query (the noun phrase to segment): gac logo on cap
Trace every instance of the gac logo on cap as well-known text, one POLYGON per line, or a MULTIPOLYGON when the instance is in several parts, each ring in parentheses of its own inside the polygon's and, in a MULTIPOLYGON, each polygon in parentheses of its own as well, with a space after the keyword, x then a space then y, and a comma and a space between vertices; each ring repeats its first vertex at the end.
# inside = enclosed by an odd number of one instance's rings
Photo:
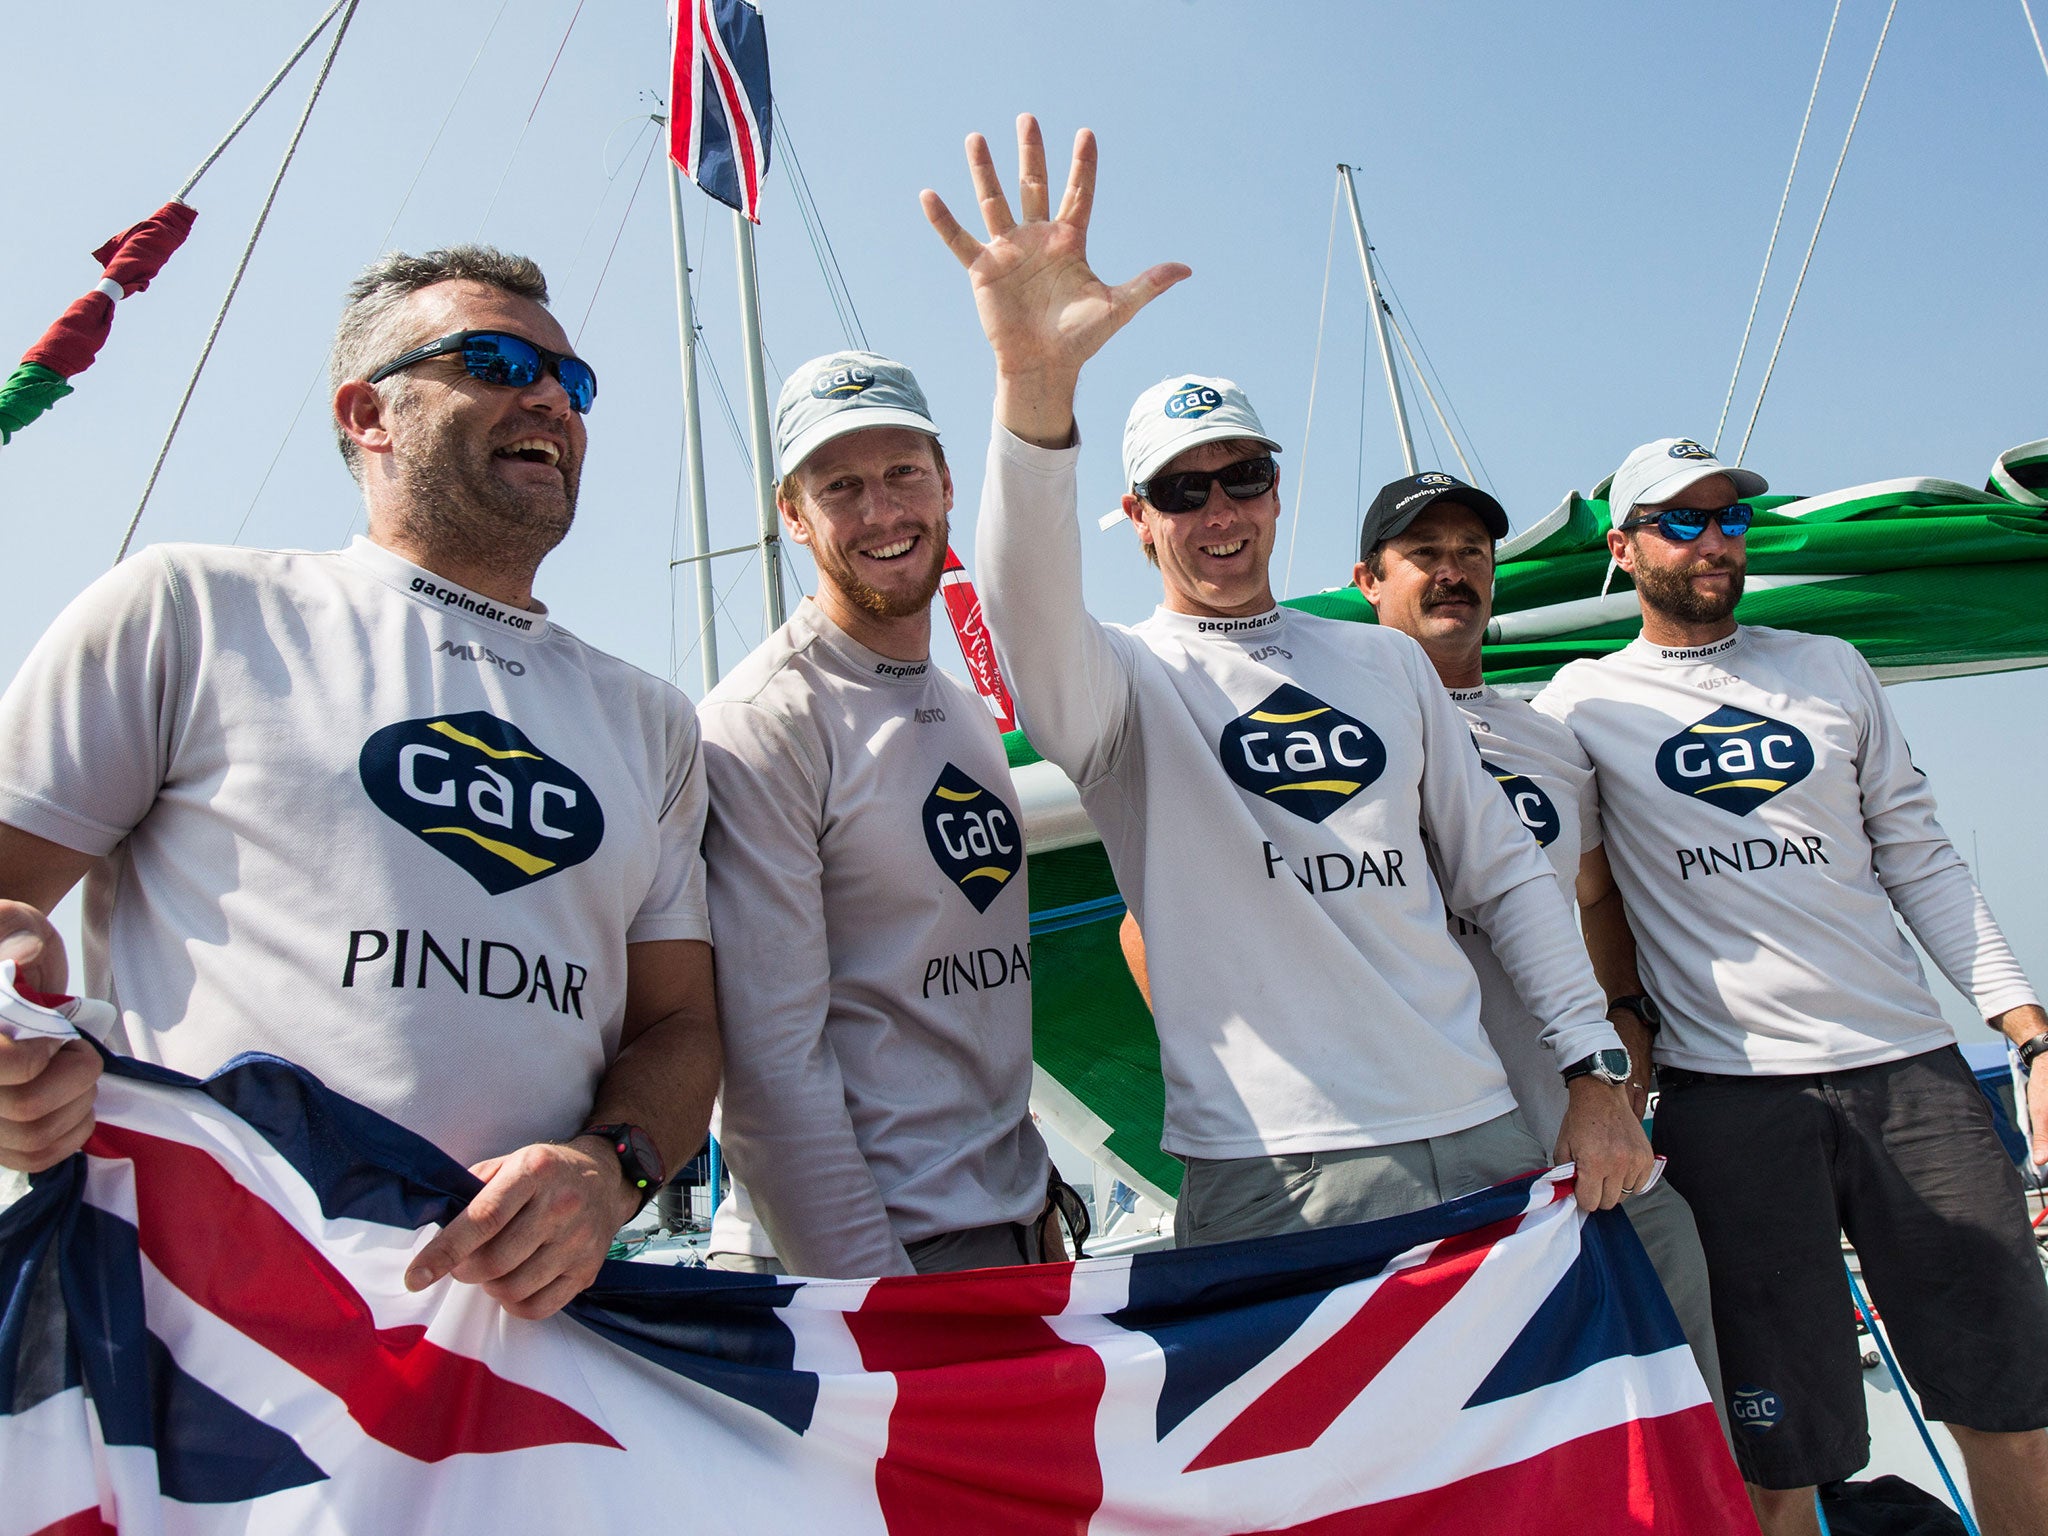
POLYGON ((811 392, 815 399, 842 399, 857 396, 876 382, 876 375, 868 368, 858 365, 849 365, 821 373, 813 382, 811 392))
POLYGON ((1165 415, 1177 420, 1201 417, 1220 407, 1223 402, 1221 393, 1210 387, 1190 383, 1167 397, 1164 406, 1165 415))
POLYGON ((1672 790, 1707 802, 1736 815, 1746 815, 1807 777, 1814 767, 1815 755, 1806 735, 1793 725, 1726 705, 1666 740, 1657 751, 1656 768, 1660 780, 1672 790))
POLYGON ((1561 819, 1552 801, 1536 782, 1482 758, 1482 764, 1501 787, 1518 818, 1534 837, 1539 847, 1548 847, 1558 836, 1561 829, 1561 819))
POLYGON ((1417 484, 1421 486, 1438 487, 1445 487, 1457 484, 1454 478, 1440 472, 1429 472, 1417 476, 1417 484))
POLYGON ((1368 726, 1289 683, 1275 690, 1250 711, 1227 724, 1219 742, 1219 754, 1228 776, 1241 788, 1312 822, 1320 823, 1384 773, 1387 756, 1384 743, 1368 726))
POLYGON ((931 789, 922 808, 922 819, 929 849, 939 868, 979 912, 985 912, 1024 864, 1022 828, 1010 806, 949 762, 931 789))
POLYGON ((1699 460, 1708 460, 1715 457, 1710 451, 1692 440, 1680 439, 1672 445, 1668 451, 1668 456, 1676 459, 1699 460))
POLYGON ((605 820, 595 795, 577 773, 548 758, 519 728, 489 713, 479 711, 404 721, 375 731, 360 750, 358 766, 363 788, 379 810, 469 874, 493 896, 531 884, 591 858, 602 841, 605 820))

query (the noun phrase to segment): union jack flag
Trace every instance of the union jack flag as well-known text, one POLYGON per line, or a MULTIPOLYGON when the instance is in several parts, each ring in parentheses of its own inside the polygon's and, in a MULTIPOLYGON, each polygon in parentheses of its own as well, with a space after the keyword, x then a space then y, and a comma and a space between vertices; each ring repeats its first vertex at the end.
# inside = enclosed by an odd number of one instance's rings
POLYGON ((769 62, 763 18, 749 0, 670 0, 673 49, 668 129, 670 158, 706 192, 759 224, 759 206, 769 164, 772 130, 769 62))
MULTIPOLYGON (((811 1282, 618 1262, 556 1319, 526 1324, 452 1279, 416 1295, 401 1284, 407 1260, 477 1187, 467 1172, 426 1143, 272 1057, 242 1056, 205 1081, 110 1058, 93 1139, 0 1216, 0 1534, 582 1530, 646 1522, 650 1490, 678 1487, 677 1515, 692 1531, 766 1533, 1295 1533, 1510 1530, 1544 1536, 1755 1531, 1705 1389, 1632 1230, 1617 1216, 1579 1214, 1564 1171, 1533 1175, 1410 1217, 1253 1243, 948 1276, 811 1282)), ((0 1030, 65 1034, 67 1016, 0 991, 0 1030)))

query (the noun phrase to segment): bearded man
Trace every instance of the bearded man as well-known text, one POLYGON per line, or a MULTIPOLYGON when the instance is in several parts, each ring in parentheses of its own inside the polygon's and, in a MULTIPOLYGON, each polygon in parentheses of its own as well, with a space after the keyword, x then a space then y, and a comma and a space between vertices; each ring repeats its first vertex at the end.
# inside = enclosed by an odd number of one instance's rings
POLYGON ((778 398, 778 503, 788 536, 815 556, 819 591, 712 691, 701 706, 712 801, 705 845, 729 1066, 721 1098, 722 1131, 737 1191, 714 1219, 711 1264, 737 1270, 849 1277, 955 1270, 1065 1257, 1049 1226, 1050 1159, 1029 1115, 1031 994, 1023 837, 1000 735, 977 694, 930 663, 931 609, 946 557, 953 484, 925 396, 907 366, 868 352, 835 352, 796 369, 778 398))
MULTIPOLYGON (((85 878, 86 990, 119 1008, 117 1051, 199 1075, 248 1050, 279 1054, 471 1165, 485 1188, 416 1258, 406 1280, 416 1290, 448 1276, 482 1285, 520 1317, 546 1316, 594 1279, 615 1232, 703 1138, 720 1070, 700 845, 705 799, 694 714, 680 692, 570 635, 532 595, 536 569, 572 523, 596 379, 551 313, 537 265, 483 246, 382 257, 352 285, 331 354, 335 432, 366 504, 368 536, 327 554, 176 545, 147 548, 89 587, 53 624, 0 702, 0 954, 41 992, 66 989, 64 950, 42 914, 85 878)), ((89 1044, 0 1041, 0 1164, 33 1172, 71 1155, 89 1139, 101 1057, 89 1044)))

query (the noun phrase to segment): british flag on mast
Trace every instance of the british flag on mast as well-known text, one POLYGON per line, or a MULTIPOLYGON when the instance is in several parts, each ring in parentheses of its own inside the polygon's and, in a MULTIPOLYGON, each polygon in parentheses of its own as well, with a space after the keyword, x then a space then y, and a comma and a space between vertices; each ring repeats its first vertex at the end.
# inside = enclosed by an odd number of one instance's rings
POLYGON ((746 0, 671 0, 670 13, 673 42, 669 126, 669 157, 708 194, 732 207, 756 225, 771 153, 772 119, 769 66, 765 25, 759 11, 746 0))

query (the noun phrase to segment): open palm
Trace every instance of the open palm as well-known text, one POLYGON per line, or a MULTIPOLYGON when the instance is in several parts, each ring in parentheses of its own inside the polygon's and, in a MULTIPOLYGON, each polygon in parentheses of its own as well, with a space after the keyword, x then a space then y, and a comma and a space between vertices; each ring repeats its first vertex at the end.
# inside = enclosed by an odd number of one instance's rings
POLYGON ((971 135, 967 142, 968 163, 988 235, 980 241, 963 228, 936 192, 925 190, 921 199, 928 219, 969 273, 981 322, 1002 373, 1074 376, 1102 345, 1152 299, 1191 273, 1177 262, 1156 265, 1123 284, 1111 286, 1097 277, 1087 263, 1086 240, 1094 193, 1097 152, 1092 133, 1084 129, 1077 136, 1067 185, 1057 215, 1051 214, 1044 145, 1037 121, 1028 115, 1018 118, 1019 216, 1013 215, 983 135, 971 135))

